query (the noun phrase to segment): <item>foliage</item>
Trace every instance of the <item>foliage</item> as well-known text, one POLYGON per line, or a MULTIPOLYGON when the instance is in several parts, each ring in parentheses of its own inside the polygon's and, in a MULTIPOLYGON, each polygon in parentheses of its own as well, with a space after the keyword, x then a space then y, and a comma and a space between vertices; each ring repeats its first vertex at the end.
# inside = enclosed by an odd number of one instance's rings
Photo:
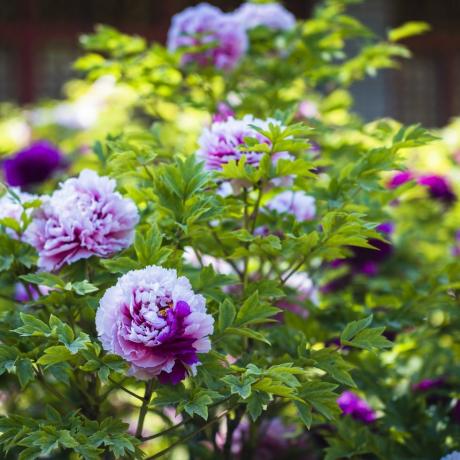
MULTIPOLYGON (((72 163, 69 175, 88 166, 117 179, 121 192, 135 202, 142 217, 132 246, 111 258, 81 260, 54 273, 38 272, 34 250, 7 230, 22 234, 30 220, 25 210, 20 222, 2 219, 0 241, 0 378, 2 391, 1 446, 5 458, 155 458, 161 454, 174 459, 185 445, 193 458, 231 458, 232 434, 248 423, 247 435, 242 437, 244 458, 253 458, 266 422, 278 418, 295 429, 291 439, 306 436, 310 458, 434 459, 460 447, 458 384, 460 378, 458 289, 459 259, 452 255, 460 209, 430 199, 424 188, 412 182, 391 190, 385 184, 393 172, 408 166, 414 170, 432 172, 426 149, 437 149, 438 174, 454 168, 453 147, 418 125, 405 127, 389 119, 364 124, 351 110, 350 84, 380 69, 397 66, 397 58, 410 56, 399 40, 424 31, 427 26, 413 22, 391 31, 383 40, 346 12, 347 0, 327 0, 317 7, 312 18, 298 22, 294 30, 275 32, 261 28, 251 31, 248 55, 232 73, 206 68, 180 66, 181 52, 171 53, 161 45, 102 26, 80 41, 87 53, 74 64, 85 80, 73 82, 74 102, 103 76, 111 75, 116 82, 113 100, 92 127, 65 128, 56 121, 32 127, 34 137, 45 136, 63 147, 72 163), (119 357, 102 350, 95 328, 95 313, 103 293, 124 273, 151 265, 174 268, 191 281, 194 291, 204 296, 215 323, 211 352, 202 355, 197 375, 175 386, 143 382, 128 374, 128 365, 119 357), (231 105, 237 119, 249 114, 273 121, 264 128, 254 127, 268 142, 247 137, 240 151, 261 153, 257 167, 244 159, 227 163, 220 171, 208 171, 195 154, 199 134, 223 101, 231 105), (285 188, 307 193, 316 199, 316 218, 304 222, 269 209, 266 204, 285 188), (336 401, 345 388, 361 393, 377 412, 377 420, 369 425, 342 415, 336 401), (355 248, 370 250, 384 238, 391 240, 392 252, 372 276, 347 264, 355 248), (412 388, 422 379, 442 377, 446 384, 423 393, 412 388), (298 108, 304 100, 314 105, 318 113, 306 118, 298 108), (377 226, 391 220, 396 230, 388 237, 377 226), (273 153, 287 151, 293 158, 272 162, 273 153), (14 295, 19 283, 26 289, 26 301, 14 295), (232 193, 224 197, 220 190, 222 183, 232 184, 232 193), (350 57, 345 52, 352 41, 359 50, 350 57), (289 186, 276 181, 291 176, 289 186), (93 145, 84 156, 82 146, 93 145)), ((19 110, 0 122, 0 149, 7 155, 18 147, 1 130, 23 119, 19 110)), ((40 186, 36 192, 50 192, 57 182, 57 177, 40 186)), ((306 458, 291 453, 280 458, 306 458)))

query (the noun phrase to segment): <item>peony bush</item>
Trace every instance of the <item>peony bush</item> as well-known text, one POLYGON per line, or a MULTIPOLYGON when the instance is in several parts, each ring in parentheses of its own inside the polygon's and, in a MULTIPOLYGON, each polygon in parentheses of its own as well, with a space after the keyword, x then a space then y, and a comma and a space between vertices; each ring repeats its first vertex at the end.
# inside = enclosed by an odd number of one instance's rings
POLYGON ((0 139, 4 185, 0 202, 0 447, 3 458, 144 459, 456 459, 460 454, 459 244, 460 212, 458 201, 460 128, 457 120, 439 133, 385 119, 364 123, 353 111, 350 85, 380 69, 394 67, 410 53, 398 41, 426 30, 426 24, 408 23, 379 38, 346 11, 348 0, 325 0, 307 21, 298 20, 278 2, 246 2, 230 13, 205 3, 185 9, 172 18, 166 47, 101 25, 80 41, 86 53, 74 64, 82 78, 65 86, 69 99, 26 108, 1 106, 0 139))

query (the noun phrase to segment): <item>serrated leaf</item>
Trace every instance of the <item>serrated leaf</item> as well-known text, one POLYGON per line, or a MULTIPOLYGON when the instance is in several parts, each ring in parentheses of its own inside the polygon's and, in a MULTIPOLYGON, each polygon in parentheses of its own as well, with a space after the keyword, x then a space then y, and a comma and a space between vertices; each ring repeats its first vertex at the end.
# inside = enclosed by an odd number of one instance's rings
POLYGON ((357 334, 361 331, 366 328, 371 324, 373 319, 373 315, 371 315, 359 321, 353 321, 348 324, 343 331, 341 335, 341 340, 345 341, 349 341, 357 334))
POLYGON ((280 312, 281 310, 275 307, 270 306, 264 302, 260 302, 259 299, 258 290, 251 295, 251 296, 246 299, 237 314, 236 320, 235 324, 240 325, 245 325, 253 323, 261 323, 266 321, 266 319, 280 312))
POLYGON ((27 358, 21 358, 17 360, 15 365, 16 369, 16 374, 22 388, 25 388, 29 382, 33 381, 35 375, 33 366, 31 360, 27 358))
POLYGON ((71 352, 64 346, 59 345, 50 347, 45 350, 45 354, 41 356, 37 362, 43 365, 51 365, 69 360, 72 356, 71 352))
POLYGON ((345 341, 346 344, 359 348, 369 350, 376 349, 391 348, 393 344, 386 338, 382 334, 386 328, 383 327, 378 327, 374 328, 369 328, 364 330, 360 332, 350 341, 345 341))
POLYGON ((232 335, 237 335, 250 338, 259 341, 266 343, 267 345, 271 345, 270 341, 266 338, 264 334, 258 331, 245 327, 240 327, 236 328, 232 327, 230 327, 225 330, 225 334, 232 335))
POLYGON ((236 310, 234 306, 229 299, 225 299, 225 301, 219 305, 219 316, 218 323, 220 331, 224 331, 227 328, 232 325, 235 319, 236 315, 236 310))
POLYGON ((20 313, 20 317, 23 323, 23 325, 13 331, 22 336, 44 336, 46 337, 50 335, 51 329, 45 323, 34 316, 29 314, 20 313))
POLYGON ((299 416, 301 420, 307 428, 309 430, 310 430, 312 422, 312 412, 310 407, 302 402, 296 401, 294 401, 294 404, 297 410, 299 416))
POLYGON ((247 409, 250 416, 253 421, 256 421, 261 414, 265 410, 271 399, 270 395, 266 393, 259 391, 253 391, 248 399, 247 404, 247 409))

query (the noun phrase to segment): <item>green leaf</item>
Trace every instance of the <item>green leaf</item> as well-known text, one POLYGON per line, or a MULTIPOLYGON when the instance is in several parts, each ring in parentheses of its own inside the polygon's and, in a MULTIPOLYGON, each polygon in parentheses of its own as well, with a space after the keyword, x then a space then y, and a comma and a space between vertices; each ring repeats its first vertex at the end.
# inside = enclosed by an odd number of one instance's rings
POLYGON ((219 309, 219 316, 218 323, 220 331, 224 331, 227 328, 232 325, 235 319, 236 314, 236 310, 234 306, 227 297, 224 302, 220 304, 219 309))
POLYGON ((50 347, 45 350, 45 354, 41 356, 37 362, 43 365, 50 365, 66 361, 68 361, 72 356, 71 352, 69 351, 67 347, 58 345, 59 346, 54 346, 50 347))
POLYGON ((39 273, 24 275, 20 276, 21 279, 32 284, 43 285, 54 288, 54 287, 58 287, 63 288, 65 284, 58 276, 48 273, 42 272, 44 273, 39 273))
POLYGON ((123 274, 135 269, 140 268, 137 261, 125 256, 117 257, 111 259, 102 259, 98 262, 102 265, 111 273, 119 273, 123 274))
MULTIPOLYGON (((74 283, 71 283, 68 290, 72 290, 73 291, 79 295, 83 295, 94 292, 98 291, 97 287, 86 280, 85 280, 74 283)), ((67 284, 66 287, 67 289, 67 284)))
POLYGON ((184 410, 192 417, 195 413, 201 417, 206 421, 208 417, 208 405, 212 404, 213 400, 205 391, 201 391, 194 395, 191 401, 186 402, 184 406, 184 410))
POLYGON ((17 333, 22 336, 44 336, 46 337, 50 335, 51 329, 45 323, 34 316, 29 314, 20 313, 20 317, 24 325, 14 330, 17 333))
POLYGON ((424 22, 411 21, 389 31, 388 36, 389 40, 393 42, 399 41, 406 38, 416 35, 419 35, 430 30, 430 25, 424 22))
POLYGON ((15 367, 16 365, 16 374, 19 380, 20 384, 22 388, 26 387, 28 383, 34 380, 34 369, 31 360, 27 358, 21 358, 16 361, 15 367))
POLYGON ((392 342, 382 335, 385 329, 384 327, 377 327, 375 328, 369 328, 364 330, 360 332, 350 341, 346 341, 345 343, 352 346, 368 350, 390 348, 393 346, 392 342))
POLYGON ((251 376, 248 376, 242 379, 242 380, 237 377, 233 375, 229 375, 222 378, 222 381, 227 384, 230 388, 230 392, 233 394, 237 394, 243 399, 247 399, 251 394, 252 389, 251 388, 252 385, 257 379, 251 376))
POLYGON ((236 325, 244 325, 254 323, 261 323, 266 321, 266 319, 276 314, 282 310, 271 306, 264 302, 260 302, 259 299, 258 291, 256 291, 248 298, 244 302, 237 314, 236 321, 236 325))
POLYGON ((9 270, 11 266, 14 261, 14 256, 12 255, 0 255, 0 272, 4 271, 9 270))
POLYGON ((373 315, 371 315, 359 321, 353 321, 347 325, 341 335, 341 341, 349 341, 357 334, 361 331, 366 328, 371 324, 373 319, 373 315))
POLYGON ((236 328, 232 327, 230 327, 225 330, 225 334, 232 335, 237 335, 250 338, 259 341, 263 342, 269 345, 271 345, 270 341, 267 339, 263 333, 246 327, 240 327, 236 328))
POLYGON ((329 420, 335 419, 333 418, 340 413, 340 411, 336 402, 338 395, 332 391, 338 386, 327 382, 314 381, 303 383, 301 394, 301 397, 312 406, 320 413, 329 420))
POLYGON ((312 423, 312 413, 311 408, 307 405, 303 403, 298 401, 294 401, 294 404, 297 410, 299 416, 301 420, 307 428, 309 431, 312 423))
POLYGON ((311 356, 316 362, 315 366, 325 371, 334 379, 338 382, 351 387, 357 387, 349 372, 354 366, 345 361, 342 357, 335 349, 325 348, 324 349, 312 352, 311 356))
POLYGON ((271 399, 270 395, 266 393, 259 391, 254 390, 251 394, 247 402, 247 409, 252 420, 255 422, 258 418, 267 407, 271 399))

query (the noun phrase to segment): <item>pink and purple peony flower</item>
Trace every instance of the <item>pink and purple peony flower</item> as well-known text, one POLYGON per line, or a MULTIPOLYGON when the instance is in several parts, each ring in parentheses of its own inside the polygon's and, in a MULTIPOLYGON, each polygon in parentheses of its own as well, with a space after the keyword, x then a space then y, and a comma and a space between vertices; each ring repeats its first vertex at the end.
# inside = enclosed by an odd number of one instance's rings
POLYGON ((12 157, 6 159, 3 164, 4 175, 7 184, 11 186, 18 186, 23 187, 42 182, 50 177, 62 164, 62 154, 57 148, 47 141, 36 141, 26 148, 18 152, 12 157))
POLYGON ((135 227, 139 219, 137 208, 131 200, 122 197, 115 189, 116 185, 115 181, 106 177, 100 177, 95 171, 85 170, 80 173, 79 177, 66 180, 51 196, 42 199, 42 206, 34 211, 32 222, 27 229, 24 235, 25 241, 35 247, 39 255, 38 266, 42 269, 51 271, 60 269, 63 265, 72 263, 92 256, 107 257, 130 246, 133 240, 135 227))
POLYGON ((316 211, 315 198, 302 191, 293 191, 287 190, 280 193, 270 200, 266 205, 267 209, 274 211, 280 214, 289 214, 294 216, 298 222, 311 220, 315 217, 316 211))
POLYGON ((237 162, 245 155, 247 164, 257 167, 264 154, 260 152, 244 152, 240 150, 245 144, 245 138, 255 138, 260 143, 270 144, 270 140, 249 125, 254 125, 263 129, 268 127, 268 123, 280 123, 275 120, 269 120, 265 121, 255 118, 251 115, 246 115, 241 119, 237 119, 230 117, 223 121, 214 122, 211 126, 204 129, 198 141, 199 147, 197 154, 205 163, 206 168, 210 170, 221 170, 223 166, 233 160, 237 162))
POLYGON ((96 316, 96 326, 99 337, 105 350, 117 354, 131 364, 130 373, 141 379, 157 377, 161 383, 177 384, 189 374, 194 375, 199 361, 198 354, 208 352, 211 346, 209 337, 213 331, 213 317, 207 313, 204 297, 194 293, 187 278, 177 277, 176 270, 153 266, 129 272, 118 280, 117 284, 107 290, 101 300, 96 316))
POLYGON ((233 14, 236 20, 247 30, 262 26, 274 30, 289 30, 294 28, 296 23, 295 16, 287 10, 278 2, 264 3, 258 3, 246 2, 239 7, 233 14))
POLYGON ((213 66, 222 70, 233 70, 247 51, 248 41, 245 30, 233 16, 222 12, 219 8, 205 3, 201 3, 196 6, 189 7, 174 16, 168 35, 167 43, 169 51, 184 50, 181 64, 196 63, 201 66, 213 66))
POLYGON ((376 415, 372 408, 368 404, 367 402, 354 393, 350 391, 344 391, 341 395, 337 400, 337 402, 344 415, 351 415, 354 419, 362 421, 366 423, 373 423, 376 419, 376 415))

